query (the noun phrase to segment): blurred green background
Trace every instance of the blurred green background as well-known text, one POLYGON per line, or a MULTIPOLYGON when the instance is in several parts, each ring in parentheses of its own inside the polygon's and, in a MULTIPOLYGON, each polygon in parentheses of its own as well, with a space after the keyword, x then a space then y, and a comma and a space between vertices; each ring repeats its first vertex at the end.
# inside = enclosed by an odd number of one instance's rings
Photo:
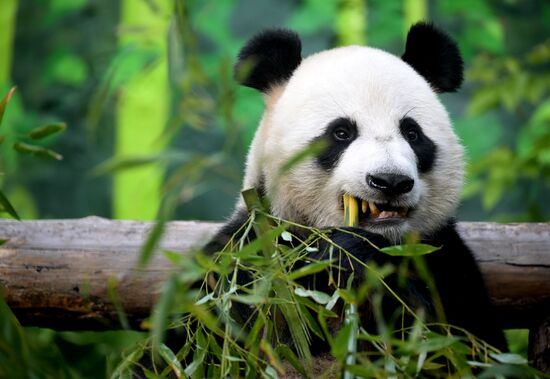
POLYGON ((246 151, 262 112, 262 96, 250 89, 237 87, 231 78, 235 54, 246 39, 263 28, 273 26, 291 27, 301 33, 305 55, 340 44, 365 43, 401 54, 406 30, 415 20, 430 19, 456 37, 466 60, 467 80, 461 92, 442 96, 469 154, 468 178, 458 219, 467 220, 528 221, 548 220, 550 205, 548 200, 550 156, 550 5, 547 1, 357 0, 238 0, 213 1, 125 0, 1 0, 0 9, 0 88, 4 94, 14 84, 18 90, 10 103, 0 133, 7 139, 0 147, 1 187, 23 218, 72 218, 90 215, 126 219, 155 219, 160 201, 169 193, 176 199, 177 209, 169 217, 183 219, 220 220, 229 215, 239 190, 246 151), (65 156, 61 162, 37 160, 12 151, 9 142, 36 126, 60 120, 69 125, 65 132, 40 142, 65 156))
MULTIPOLYGON (((352 43, 370 44, 400 55, 408 26, 419 20, 431 20, 457 38, 466 62, 466 83, 458 93, 441 96, 467 149, 469 165, 459 220, 530 221, 550 220, 550 2, 542 0, 394 0, 34 0, 0 0, 0 95, 17 85, 0 128, 0 187, 23 218, 74 218, 92 215, 123 219, 156 219, 162 202, 170 198, 168 218, 211 220, 221 220, 230 214, 240 188, 246 151, 262 113, 262 98, 255 90, 237 87, 232 78, 232 64, 239 48, 249 36, 266 27, 279 26, 289 27, 301 33, 305 55, 334 46, 352 43), (54 122, 66 122, 67 130, 35 142, 64 156, 62 161, 36 159, 12 150, 12 145, 33 128, 54 122)), ((21 366, 21 377, 103 377, 111 374, 122 353, 145 335, 132 332, 85 333, 59 333, 44 329, 18 328, 6 308, 0 311, 2 330, 0 341, 0 368, 21 366)), ((517 351, 524 349, 524 339, 514 339, 517 351)))

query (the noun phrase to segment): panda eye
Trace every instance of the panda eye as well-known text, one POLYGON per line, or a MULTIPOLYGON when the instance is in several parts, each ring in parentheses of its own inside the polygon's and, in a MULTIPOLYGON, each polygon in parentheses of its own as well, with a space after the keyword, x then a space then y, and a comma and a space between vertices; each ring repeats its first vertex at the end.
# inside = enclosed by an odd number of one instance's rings
POLYGON ((417 131, 410 129, 412 130, 408 130, 405 135, 408 141, 413 142, 417 140, 419 136, 417 131))
POLYGON ((351 134, 349 130, 347 128, 343 127, 339 127, 333 130, 333 137, 338 141, 349 141, 351 138, 351 134))

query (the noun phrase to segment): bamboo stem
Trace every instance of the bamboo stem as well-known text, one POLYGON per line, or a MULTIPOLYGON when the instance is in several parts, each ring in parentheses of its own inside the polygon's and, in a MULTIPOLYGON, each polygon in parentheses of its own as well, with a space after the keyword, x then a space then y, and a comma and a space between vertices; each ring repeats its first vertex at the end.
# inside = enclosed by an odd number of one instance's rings
MULTIPOLYGON (((164 145, 163 132, 168 117, 169 103, 167 48, 167 39, 169 16, 171 11, 170 2, 158 2, 154 8, 146 1, 125 0, 121 4, 121 31, 120 44, 122 49, 127 49, 127 59, 135 65, 140 65, 145 55, 152 55, 154 61, 147 64, 126 83, 122 84, 117 109, 116 132, 116 156, 121 158, 153 154, 162 150, 164 145)), ((113 184, 113 213, 115 218, 125 218, 141 220, 150 220, 155 219, 160 203, 160 192, 163 179, 163 170, 157 165, 152 164, 115 173, 113 184)))
MULTIPOLYGON (((346 308, 344 326, 349 325, 351 330, 347 345, 346 368, 344 372, 344 379, 353 379, 354 375, 348 370, 348 367, 356 363, 357 343, 357 338, 359 327, 359 321, 358 308, 356 303, 349 303, 346 308)), ((346 194, 344 196, 344 221, 346 226, 355 227, 359 224, 359 205, 357 199, 350 195, 346 194)))

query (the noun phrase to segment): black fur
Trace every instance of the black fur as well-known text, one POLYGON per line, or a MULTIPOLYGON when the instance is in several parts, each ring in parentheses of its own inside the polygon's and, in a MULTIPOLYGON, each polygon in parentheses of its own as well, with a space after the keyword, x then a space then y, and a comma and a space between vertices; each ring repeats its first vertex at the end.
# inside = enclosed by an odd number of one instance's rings
POLYGON ((484 281, 472 253, 457 232, 454 220, 450 220, 448 224, 428 238, 423 242, 436 246, 442 246, 441 250, 427 256, 428 266, 437 286, 438 291, 441 298, 448 322, 453 325, 459 326, 488 342, 501 350, 507 350, 507 345, 495 311, 488 296, 484 281))
POLYGON ((317 162, 324 170, 329 171, 335 167, 344 151, 353 141, 357 137, 358 131, 356 123, 352 119, 342 117, 334 120, 327 127, 324 134, 316 138, 315 141, 320 139, 326 141, 327 146, 317 158, 317 162), (343 140, 337 138, 333 135, 338 131, 346 131, 349 135, 349 139, 343 140))
POLYGON ((463 62, 456 42, 450 38, 447 34, 437 28, 430 23, 421 22, 412 26, 408 33, 405 51, 401 58, 410 65, 430 83, 437 92, 454 92, 461 86, 463 79, 463 62))
MULTIPOLYGON (((203 249, 204 252, 208 254, 212 254, 219 251, 222 251, 225 245, 234 237, 237 241, 242 235, 243 231, 240 230, 242 225, 244 225, 248 218, 248 212, 244 209, 239 209, 235 211, 232 217, 217 233, 213 239, 208 242, 203 249)), ((251 239, 255 238, 254 234, 251 234, 251 239)))
MULTIPOLYGON (((450 220, 447 224, 434 234, 426 238, 421 242, 442 248, 435 252, 424 256, 442 302, 443 307, 448 323, 465 329, 501 350, 506 350, 506 342, 494 310, 489 298, 481 275, 472 253, 457 233, 454 220, 450 220)), ((390 262, 397 267, 403 258, 390 256, 378 251, 369 243, 344 231, 335 231, 330 239, 363 262, 375 262, 379 265, 390 262)), ((405 293, 399 293, 413 304, 422 306, 429 312, 434 310, 430 292, 425 283, 413 276, 406 284, 405 293)), ((379 248, 388 246, 391 244, 381 236, 358 229, 347 228, 357 234, 367 238, 379 248)), ((363 266, 347 259, 343 259, 340 265, 351 272, 352 264, 356 277, 362 277, 363 266)), ((326 248, 321 250, 319 258, 326 259, 326 248)), ((389 318, 395 309, 390 306, 386 314, 389 318)))
POLYGON ((251 38, 241 50, 238 57, 238 61, 235 67, 235 76, 238 82, 245 86, 257 89, 265 93, 269 91, 275 85, 283 83, 288 80, 301 61, 301 42, 299 37, 295 32, 284 29, 270 29, 262 32, 251 38))
POLYGON ((425 173, 431 170, 436 159, 437 147, 433 141, 423 133, 422 129, 415 120, 409 117, 406 117, 400 121, 399 129, 402 135, 412 148, 417 158, 417 162, 418 168, 421 173, 425 173), (412 140, 411 136, 417 136, 412 140))

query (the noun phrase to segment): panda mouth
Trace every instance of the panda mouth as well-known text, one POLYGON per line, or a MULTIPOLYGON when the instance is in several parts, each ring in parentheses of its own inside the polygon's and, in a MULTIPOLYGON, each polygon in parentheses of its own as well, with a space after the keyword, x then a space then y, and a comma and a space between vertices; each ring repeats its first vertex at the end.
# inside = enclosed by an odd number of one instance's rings
POLYGON ((358 212, 359 222, 370 222, 393 221, 397 221, 406 218, 410 212, 410 208, 406 207, 395 206, 388 203, 378 203, 354 197, 353 197, 357 203, 359 208, 358 212))

